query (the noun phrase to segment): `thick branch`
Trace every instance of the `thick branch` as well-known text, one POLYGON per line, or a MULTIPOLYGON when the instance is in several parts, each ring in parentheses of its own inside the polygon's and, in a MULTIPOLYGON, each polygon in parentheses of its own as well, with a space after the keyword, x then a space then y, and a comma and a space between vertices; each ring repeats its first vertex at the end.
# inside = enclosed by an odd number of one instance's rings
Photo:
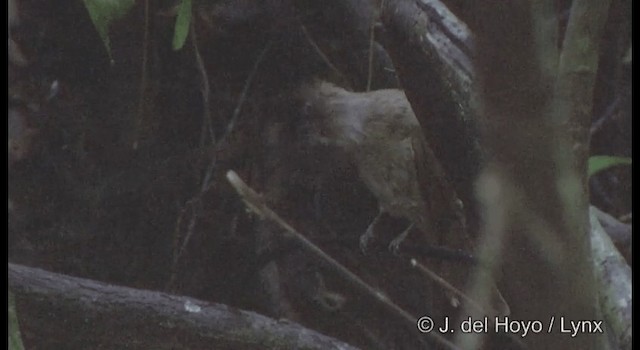
MULTIPOLYGON (((543 320, 560 315, 571 320, 600 320, 600 316, 588 224, 588 192, 585 185, 586 167, 573 165, 586 161, 585 155, 571 151, 587 145, 579 138, 570 138, 556 120, 567 116, 558 107, 564 96, 580 95, 582 104, 574 107, 590 110, 592 95, 582 93, 591 90, 593 83, 591 70, 595 63, 563 58, 560 63, 558 81, 553 80, 553 64, 541 58, 554 51, 554 42, 538 36, 540 25, 546 22, 541 17, 551 5, 537 8, 526 2, 488 2, 476 7, 480 23, 478 27, 478 71, 480 78, 478 89, 483 105, 483 115, 487 118, 486 141, 493 160, 483 176, 483 197, 487 206, 487 220, 481 258, 503 257, 505 277, 510 281, 507 294, 527 301, 512 307, 514 317, 543 320), (582 74, 581 87, 563 83, 565 71, 576 69, 582 74)), ((597 44, 593 42, 601 34, 596 23, 578 23, 596 19, 583 16, 584 7, 576 1, 569 20, 577 22, 567 28, 566 38, 574 37, 576 45, 565 45, 561 57, 574 57, 570 51, 587 47, 597 58, 597 44), (590 37, 568 31, 590 27, 594 31, 590 37)), ((599 332, 584 332, 567 339, 556 329, 547 336, 526 338, 525 342, 533 348, 562 348, 601 349, 606 347, 599 332)))
POLYGON ((9 287, 16 294, 17 310, 27 348, 85 348, 118 349, 131 347, 149 349, 191 349, 206 348, 229 349, 264 349, 277 348, 300 349, 356 349, 351 346, 293 323, 274 320, 258 314, 181 296, 116 286, 9 263, 9 287))
POLYGON ((626 260, 628 264, 632 264, 632 227, 628 224, 624 224, 609 214, 602 211, 594 206, 591 206, 592 215, 597 217, 600 224, 609 237, 612 242, 626 260))
POLYGON ((382 18, 387 35, 384 44, 391 56, 408 99, 436 156, 442 164, 462 199, 469 207, 468 214, 473 214, 473 182, 477 175, 482 158, 475 115, 470 105, 471 87, 474 74, 472 64, 473 38, 466 25, 457 19, 441 2, 428 0, 412 1, 387 0, 383 11, 382 18))
POLYGON ((596 278, 598 285, 600 302, 603 316, 611 330, 610 338, 623 350, 631 349, 632 339, 631 319, 632 315, 632 276, 631 269, 624 259, 618 252, 598 220, 598 209, 591 207, 590 215, 591 231, 591 242, 596 278))

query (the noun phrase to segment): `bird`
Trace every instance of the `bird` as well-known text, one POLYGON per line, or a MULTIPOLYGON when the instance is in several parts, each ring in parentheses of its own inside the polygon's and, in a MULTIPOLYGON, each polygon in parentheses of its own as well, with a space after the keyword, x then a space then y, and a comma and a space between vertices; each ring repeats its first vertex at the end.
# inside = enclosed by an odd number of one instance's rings
MULTIPOLYGON (((385 89, 362 93, 351 92, 326 81, 319 81, 306 89, 306 112, 316 116, 314 137, 316 142, 326 145, 333 145, 345 151, 357 166, 359 177, 378 201, 379 212, 360 239, 361 249, 365 251, 374 234, 374 228, 383 214, 407 219, 420 231, 428 233, 436 229, 446 230, 453 220, 464 226, 463 205, 456 195, 422 133, 420 126, 403 91, 396 89, 385 89)), ((398 238, 391 247, 397 248, 400 242, 398 238)), ((434 245, 437 240, 431 240, 434 245)))
MULTIPOLYGON (((398 89, 383 89, 366 92, 352 92, 329 82, 317 80, 301 89, 304 103, 303 111, 310 123, 312 142, 337 147, 347 154, 356 167, 361 180, 378 201, 378 213, 360 238, 360 248, 365 254, 374 235, 375 227, 382 215, 386 214, 408 220, 411 224, 388 245, 392 251, 398 252, 401 245, 414 228, 420 231, 426 244, 436 247, 448 247, 455 251, 468 252, 473 251, 473 243, 466 231, 464 205, 457 195, 442 166, 431 149, 418 121, 403 91, 398 89)), ((442 267, 443 277, 454 280, 452 284, 461 290, 468 276, 456 267, 449 269, 442 267)), ((504 301, 496 288, 499 300, 504 301)), ((500 313, 508 313, 508 306, 500 313)), ((457 303, 452 295, 451 304, 457 303)))

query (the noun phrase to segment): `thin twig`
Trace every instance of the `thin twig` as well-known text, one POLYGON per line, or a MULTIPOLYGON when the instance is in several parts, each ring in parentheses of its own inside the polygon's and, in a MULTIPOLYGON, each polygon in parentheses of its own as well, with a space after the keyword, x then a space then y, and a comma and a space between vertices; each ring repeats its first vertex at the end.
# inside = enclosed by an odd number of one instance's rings
MULTIPOLYGON (((492 314, 487 312, 487 310, 474 300, 452 285, 444 279, 430 269, 413 258, 410 258, 409 260, 412 267, 416 268, 430 279, 434 281, 446 290, 447 290, 456 295, 468 303, 468 305, 484 314, 492 314)), ((495 309, 493 313, 496 313, 495 309)))
POLYGON ((609 105, 604 112, 592 125, 590 129, 590 135, 593 136, 599 131, 615 112, 618 106, 620 101, 620 97, 616 96, 614 100, 609 105))
MULTIPOLYGON (((260 64, 272 44, 272 40, 269 40, 258 56, 245 82, 242 92, 224 133, 217 141, 214 145, 210 162, 202 182, 200 192, 186 203, 184 208, 192 206, 191 215, 185 236, 180 247, 174 256, 171 275, 166 289, 169 290, 175 280, 177 272, 177 267, 179 260, 184 253, 193 235, 194 229, 201 211, 201 202, 202 196, 211 188, 211 182, 217 161, 217 155, 222 144, 224 144, 234 128, 247 96, 248 91, 251 85, 260 64)), ((175 233, 176 241, 179 233, 183 214, 187 211, 183 209, 177 220, 175 233)), ((209 108, 209 106, 204 107, 209 108)))
POLYGON ((232 132, 239 116, 247 96, 248 91, 251 85, 259 66, 270 47, 272 43, 270 39, 258 56, 251 71, 246 80, 242 91, 236 106, 226 128, 225 132, 216 144, 209 167, 208 168, 203 182, 202 183, 201 194, 207 192, 210 186, 210 181, 214 171, 217 159, 217 154, 220 147, 232 132))
POLYGON ((368 58, 368 71, 366 88, 366 92, 370 92, 371 88, 373 73, 373 59, 374 55, 373 55, 375 39, 375 24, 376 20, 372 19, 370 27, 369 39, 368 58))
MULTIPOLYGON (((492 315, 496 317, 501 313, 495 309, 491 314, 485 308, 473 299, 456 288, 434 272, 424 265, 420 263, 414 258, 410 258, 409 260, 412 267, 416 268, 445 289, 453 293, 465 301, 465 306, 469 308, 477 311, 484 315, 492 315)), ((507 333, 506 335, 513 343, 518 345, 522 349, 526 349, 524 343, 513 334, 507 333)), ((495 318, 487 317, 487 322, 493 327, 495 318)), ((504 317, 508 315, 500 315, 504 317)))
POLYGON ((144 0, 144 25, 143 34, 142 55, 141 78, 139 90, 139 99, 138 104, 137 119, 134 131, 132 147, 135 151, 138 147, 138 142, 140 130, 145 115, 147 111, 147 100, 146 96, 147 84, 147 78, 148 70, 147 66, 148 62, 148 52, 149 30, 149 0, 144 0))
MULTIPOLYGON (((267 219, 277 224, 285 230, 287 235, 295 240, 305 249, 330 266, 346 280, 350 282, 372 297, 398 316, 406 321, 408 326, 415 331, 416 323, 417 319, 394 303, 385 295, 372 287, 321 249, 292 227, 277 214, 268 207, 262 197, 247 185, 234 171, 230 170, 226 174, 227 179, 234 188, 247 207, 263 219, 267 219)), ((426 333, 426 334, 442 345, 449 349, 460 349, 436 332, 426 333)))
POLYGON ((300 23, 300 27, 305 37, 309 43, 319 56, 326 65, 337 74, 346 81, 344 74, 332 63, 328 57, 317 44, 308 31, 304 25, 304 24, 300 23))
POLYGON ((200 75, 201 83, 201 92, 203 104, 203 117, 200 144, 200 148, 204 147, 206 140, 206 133, 208 132, 211 139, 211 144, 215 143, 215 136, 213 130, 213 123, 211 118, 209 98, 210 92, 210 86, 208 76, 199 48, 195 28, 194 22, 191 20, 190 31, 190 37, 194 52, 197 68, 200 75))

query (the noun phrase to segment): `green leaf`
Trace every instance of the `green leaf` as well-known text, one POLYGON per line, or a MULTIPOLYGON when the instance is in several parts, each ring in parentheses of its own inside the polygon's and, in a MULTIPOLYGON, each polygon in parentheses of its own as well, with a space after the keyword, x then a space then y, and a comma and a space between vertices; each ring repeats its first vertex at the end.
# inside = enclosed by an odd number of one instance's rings
POLYGON ((110 42, 108 34, 109 28, 112 22, 117 20, 123 17, 127 14, 134 4, 136 0, 83 0, 84 4, 95 27, 104 44, 110 59, 112 59, 111 54, 110 42))
POLYGON ((590 156, 588 163, 588 176, 590 177, 595 174, 599 172, 615 166, 624 165, 632 165, 632 160, 628 157, 604 156, 590 156))
POLYGON ((191 0, 182 0, 177 16, 172 44, 173 50, 178 50, 182 48, 186 40, 189 30, 191 18, 192 10, 192 5, 191 0))
POLYGON ((15 302, 13 293, 9 292, 9 296, 8 325, 8 330, 9 336, 8 341, 10 350, 24 350, 24 348, 20 334, 17 316, 15 308, 15 302))

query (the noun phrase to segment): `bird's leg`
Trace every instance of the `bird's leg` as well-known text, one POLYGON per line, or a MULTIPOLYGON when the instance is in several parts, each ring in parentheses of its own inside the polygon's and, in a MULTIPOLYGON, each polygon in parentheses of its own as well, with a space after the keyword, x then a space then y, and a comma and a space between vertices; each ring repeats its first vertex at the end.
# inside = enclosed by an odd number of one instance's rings
POLYGON ((389 245, 389 250, 395 254, 399 254, 400 245, 408 235, 411 230, 413 229, 414 225, 412 222, 401 234, 394 239, 393 239, 389 245))
POLYGON ((375 236, 374 229, 375 225, 377 224, 381 217, 383 213, 381 209, 374 219, 370 224, 366 230, 365 233, 360 236, 360 248, 364 255, 365 254, 366 254, 367 249, 370 242, 374 237, 375 236))

